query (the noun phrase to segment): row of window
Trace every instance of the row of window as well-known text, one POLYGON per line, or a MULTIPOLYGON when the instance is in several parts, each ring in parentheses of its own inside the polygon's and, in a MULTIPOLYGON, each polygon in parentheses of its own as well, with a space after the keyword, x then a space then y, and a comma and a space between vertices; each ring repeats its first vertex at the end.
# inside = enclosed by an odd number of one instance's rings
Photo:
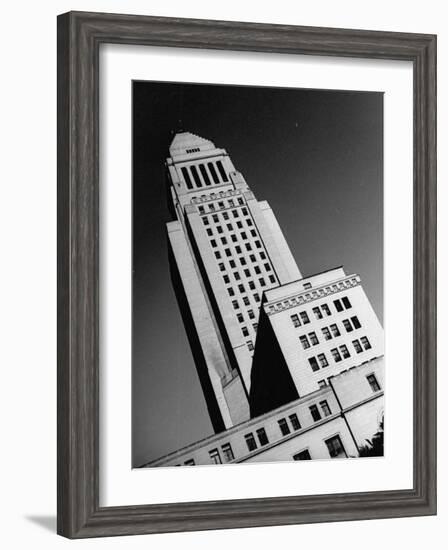
MULTIPOLYGON (((241 281, 241 275, 243 274, 246 278, 254 277, 258 275, 262 275, 262 271, 259 265, 256 265, 253 267, 254 273, 251 273, 250 269, 246 267, 243 270, 242 274, 239 271, 232 272, 233 278, 237 281, 241 281)), ((263 266, 265 271, 268 272, 268 278, 272 276, 271 282, 275 282, 275 279, 273 275, 269 273, 271 271, 271 267, 269 263, 265 263, 263 266)), ((221 272, 226 271, 226 267, 224 263, 220 262, 218 266, 221 272)), ((223 275, 223 279, 226 284, 229 284, 230 280, 229 276, 227 273, 223 275)), ((231 264, 236 264, 232 259, 231 264)))
POLYGON ((248 216, 235 222, 227 221, 230 219, 228 211, 222 214, 225 218, 225 222, 219 223, 219 219, 218 214, 213 214, 211 219, 215 225, 211 225, 209 218, 206 216, 202 217, 203 223, 207 228, 206 231, 210 237, 213 233, 214 229, 218 234, 222 234, 224 231, 224 229, 231 232, 239 230, 240 232, 246 231, 250 231, 252 236, 257 236, 252 232, 253 230, 254 224, 251 218, 248 216), (244 221, 247 226, 246 228, 243 223, 244 221))
MULTIPOLYGON (((315 345, 319 345, 319 340, 317 336, 316 332, 313 331, 305 335, 300 336, 299 338, 302 345, 303 349, 307 349, 315 345)), ((329 327, 323 327, 321 330, 323 336, 326 341, 330 340, 334 337, 337 337, 341 335, 338 325, 336 323, 329 325, 329 327)), ((353 330, 361 328, 361 324, 357 316, 354 316, 349 319, 346 319, 342 321, 345 329, 347 333, 352 332, 353 330)))
MULTIPOLYGON (((336 435, 326 440, 325 441, 329 454, 331 458, 346 458, 347 456, 343 445, 340 436, 336 435)), ((293 456, 293 460, 297 461, 302 460, 311 460, 312 458, 308 449, 305 449, 298 453, 293 456)))
POLYGON ((219 160, 215 162, 211 161, 206 163, 201 163, 196 165, 184 166, 181 168, 181 172, 188 189, 201 188, 205 186, 210 186, 213 184, 227 183, 229 180, 221 161, 219 160))
MULTIPOLYGON (((308 358, 309 363, 314 373, 321 368, 327 367, 329 363, 328 362, 325 354, 322 353, 315 356, 308 358)), ((336 363, 351 357, 348 348, 344 343, 336 348, 330 350, 333 358, 336 363)), ((358 354, 368 350, 372 347, 368 338, 365 336, 359 339, 353 340, 352 344, 355 350, 358 354)))
MULTIPOLYGON (((252 242, 256 248, 261 249, 262 247, 261 241, 258 238, 253 241, 244 243, 245 250, 249 252, 253 250, 252 242)), ((227 236, 224 236, 219 239, 221 245, 226 246, 229 244, 229 240, 227 236)), ((218 239, 214 238, 209 240, 212 248, 216 248, 218 245, 218 239)), ((231 236, 230 243, 234 243, 238 242, 237 236, 233 233, 231 236)), ((235 251, 240 254, 242 251, 241 246, 236 246, 235 251)))
POLYGON ((244 216, 248 216, 248 210, 242 197, 238 197, 236 200, 233 198, 218 200, 218 202, 210 202, 207 204, 202 204, 198 206, 198 210, 199 214, 203 215, 203 221, 204 225, 209 225, 209 219, 205 214, 211 213, 212 215, 211 219, 215 224, 219 222, 219 217, 215 212, 226 209, 232 209, 239 206, 242 207, 240 211, 235 209, 228 212, 222 212, 222 217, 224 221, 228 221, 231 219, 230 214, 235 219, 240 218, 240 212, 244 216))
MULTIPOLYGON (((310 321, 307 311, 302 311, 297 314, 291 315, 291 319, 295 328, 299 327, 303 324, 307 324, 311 322, 310 321)), ((316 306, 312 308, 313 313, 317 321, 325 317, 323 316, 330 316, 332 313, 328 304, 321 304, 320 306, 316 306)), ((341 312, 348 309, 352 307, 351 303, 348 297, 342 297, 341 299, 337 299, 333 301, 334 306, 337 312, 341 312)))
MULTIPOLYGON (((230 211, 226 211, 219 213, 213 213, 211 217, 204 215, 202 219, 204 226, 209 226, 211 221, 217 229, 217 224, 221 223, 227 225, 226 222, 230 222, 233 218, 238 220, 235 222, 238 229, 243 229, 243 224, 240 218, 239 211, 237 209, 230 211), (230 213, 233 217, 231 219, 230 213)), ((246 215, 241 219, 250 227, 254 226, 252 220, 248 214, 247 208, 243 207, 242 212, 246 215)), ((227 203, 231 209, 235 207, 235 199, 228 199, 227 203)), ((216 211, 216 207, 213 202, 209 206, 210 211, 212 212, 216 211)), ((201 214, 205 213, 205 206, 199 206, 198 209, 201 214)), ((240 205, 244 204, 243 198, 238 198, 238 204, 240 205)), ((221 204, 225 208, 225 202, 218 202, 218 208, 221 204)))
MULTIPOLYGON (((262 427, 255 430, 255 434, 251 432, 244 435, 245 441, 249 452, 256 450, 258 446, 262 447, 270 443, 265 428, 262 427)), ((234 460, 234 454, 230 443, 224 443, 219 450, 217 447, 209 451, 209 455, 213 463, 220 464, 234 460)), ((292 413, 287 418, 285 417, 278 420, 278 425, 282 436, 286 436, 293 431, 297 431, 301 429, 301 424, 296 413, 292 413)), ((323 418, 331 416, 332 412, 327 400, 323 400, 316 404, 309 405, 309 411, 314 422, 318 422, 323 418)), ((340 449, 343 448, 338 435, 326 441, 331 457, 340 456, 340 449)), ((378 392, 381 388, 374 373, 365 376, 373 392, 378 392)), ((307 449, 293 456, 294 460, 312 459, 307 449)), ((195 465, 194 459, 191 459, 184 462, 185 465, 195 465)))

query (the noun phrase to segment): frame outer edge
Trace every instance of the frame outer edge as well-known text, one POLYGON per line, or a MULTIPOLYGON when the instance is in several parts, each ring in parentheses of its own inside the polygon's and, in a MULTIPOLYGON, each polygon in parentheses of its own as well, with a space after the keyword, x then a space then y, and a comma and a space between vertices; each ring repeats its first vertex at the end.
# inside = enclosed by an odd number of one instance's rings
POLYGON ((75 538, 291 524, 425 515, 434 514, 436 501, 435 318, 435 230, 436 208, 435 120, 436 98, 435 92, 436 40, 434 36, 346 30, 294 27, 271 25, 78 12, 70 12, 58 18, 58 533, 69 538, 75 538), (99 247, 98 120, 98 54, 100 42, 164 45, 168 46, 299 53, 414 60, 414 254, 414 334, 419 340, 414 343, 414 490, 298 497, 99 508, 98 405, 98 342, 99 320, 98 295, 99 247), (279 43, 281 29, 288 44, 279 43), (253 40, 246 32, 253 31, 253 40), (212 36, 219 30, 218 39, 212 36))

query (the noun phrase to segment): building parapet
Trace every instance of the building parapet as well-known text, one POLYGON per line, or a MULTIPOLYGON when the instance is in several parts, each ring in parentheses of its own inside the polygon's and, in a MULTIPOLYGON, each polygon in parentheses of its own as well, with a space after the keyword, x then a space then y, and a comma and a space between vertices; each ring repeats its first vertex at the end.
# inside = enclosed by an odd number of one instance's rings
POLYGON ((265 311, 269 316, 310 302, 354 287, 360 284, 361 282, 359 275, 353 274, 340 279, 323 284, 318 287, 310 289, 304 289, 289 296, 266 302, 263 306, 265 311))

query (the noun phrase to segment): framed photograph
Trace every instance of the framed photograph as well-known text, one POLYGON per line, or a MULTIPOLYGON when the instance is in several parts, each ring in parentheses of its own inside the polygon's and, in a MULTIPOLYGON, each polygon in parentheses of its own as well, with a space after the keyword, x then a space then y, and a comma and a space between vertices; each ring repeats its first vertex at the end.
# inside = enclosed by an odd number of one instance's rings
POLYGON ((436 36, 110 14, 71 12, 58 17, 58 533, 74 538, 426 515, 436 514, 436 36))

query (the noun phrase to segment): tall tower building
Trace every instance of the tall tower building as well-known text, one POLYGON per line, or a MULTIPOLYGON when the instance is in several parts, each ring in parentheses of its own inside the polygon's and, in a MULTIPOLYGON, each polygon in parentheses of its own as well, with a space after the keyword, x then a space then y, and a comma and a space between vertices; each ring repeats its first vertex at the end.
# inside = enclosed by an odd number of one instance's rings
POLYGON ((169 150, 170 157, 166 160, 170 208, 174 220, 167 224, 172 278, 212 423, 217 433, 250 418, 249 398, 251 390, 251 369, 262 298, 265 292, 301 279, 301 275, 271 208, 266 201, 258 201, 248 186, 242 174, 236 170, 227 152, 217 147, 210 141, 188 132, 180 132, 175 135, 169 150))

